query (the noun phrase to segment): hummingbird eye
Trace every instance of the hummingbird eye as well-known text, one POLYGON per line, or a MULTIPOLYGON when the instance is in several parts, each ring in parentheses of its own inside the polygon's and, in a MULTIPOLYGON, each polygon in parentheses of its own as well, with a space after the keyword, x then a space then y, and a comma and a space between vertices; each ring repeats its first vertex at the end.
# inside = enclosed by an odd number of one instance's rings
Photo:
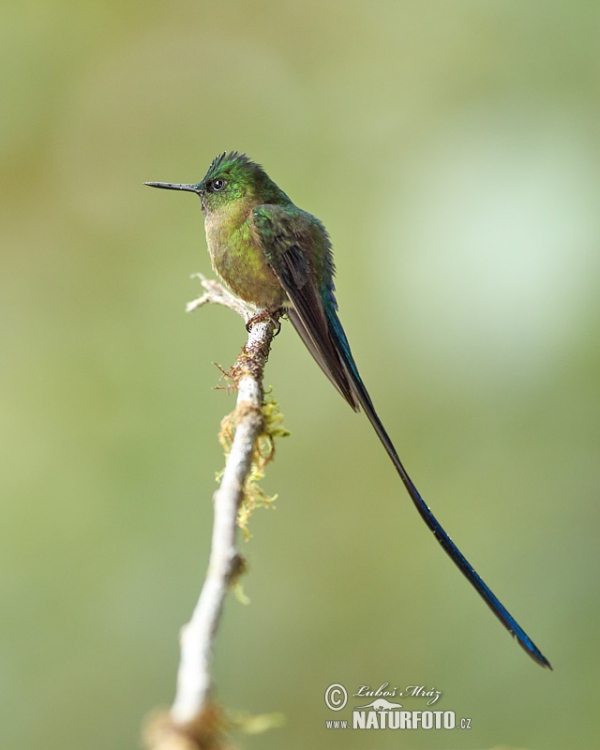
POLYGON ((227 183, 223 178, 218 178, 211 181, 209 190, 214 193, 220 192, 224 189, 227 183))

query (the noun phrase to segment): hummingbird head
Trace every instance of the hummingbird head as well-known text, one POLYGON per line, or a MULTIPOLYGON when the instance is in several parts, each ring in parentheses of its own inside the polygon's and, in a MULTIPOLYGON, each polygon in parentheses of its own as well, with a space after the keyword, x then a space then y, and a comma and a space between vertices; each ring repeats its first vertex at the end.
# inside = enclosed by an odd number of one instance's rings
POLYGON ((208 215, 223 209, 233 202, 247 201, 252 205, 267 203, 284 205, 290 203, 290 199, 268 176, 261 166, 253 161, 247 156, 236 151, 222 153, 214 159, 202 181, 196 184, 181 184, 148 182, 144 184, 154 187, 183 190, 193 192, 199 195, 204 213, 208 215))

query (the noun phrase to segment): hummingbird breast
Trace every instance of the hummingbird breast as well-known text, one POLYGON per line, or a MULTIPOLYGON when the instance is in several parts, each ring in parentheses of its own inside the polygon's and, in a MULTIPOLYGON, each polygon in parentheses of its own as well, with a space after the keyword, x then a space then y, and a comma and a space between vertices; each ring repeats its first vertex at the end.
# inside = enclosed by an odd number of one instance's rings
POLYGON ((287 296, 279 280, 267 262, 264 251, 253 229, 251 207, 238 216, 232 215, 233 212, 207 214, 205 218, 205 227, 208 247, 213 267, 220 277, 235 294, 245 301, 264 309, 275 309, 285 304, 287 296))

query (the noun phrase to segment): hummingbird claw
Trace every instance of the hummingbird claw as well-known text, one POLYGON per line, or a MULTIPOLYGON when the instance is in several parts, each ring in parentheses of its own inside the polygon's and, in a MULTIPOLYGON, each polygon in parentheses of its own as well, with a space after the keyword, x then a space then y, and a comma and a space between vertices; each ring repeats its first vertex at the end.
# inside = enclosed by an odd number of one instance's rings
POLYGON ((283 312, 283 308, 279 308, 273 311, 265 310, 260 312, 250 318, 246 324, 246 329, 248 333, 255 323, 261 322, 266 320, 270 320, 274 324, 275 328, 274 336, 277 336, 281 330, 281 323, 279 318, 283 312))

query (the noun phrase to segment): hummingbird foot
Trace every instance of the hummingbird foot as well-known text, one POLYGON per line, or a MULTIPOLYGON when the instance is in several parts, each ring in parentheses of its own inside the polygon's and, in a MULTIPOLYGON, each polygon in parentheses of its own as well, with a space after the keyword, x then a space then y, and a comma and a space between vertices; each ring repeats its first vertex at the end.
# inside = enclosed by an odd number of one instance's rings
POLYGON ((249 333, 254 324, 262 321, 269 320, 273 323, 275 327, 274 336, 277 336, 281 330, 281 323, 279 319, 284 312, 284 308, 282 307, 273 310, 264 310, 251 317, 246 324, 246 329, 249 333))

